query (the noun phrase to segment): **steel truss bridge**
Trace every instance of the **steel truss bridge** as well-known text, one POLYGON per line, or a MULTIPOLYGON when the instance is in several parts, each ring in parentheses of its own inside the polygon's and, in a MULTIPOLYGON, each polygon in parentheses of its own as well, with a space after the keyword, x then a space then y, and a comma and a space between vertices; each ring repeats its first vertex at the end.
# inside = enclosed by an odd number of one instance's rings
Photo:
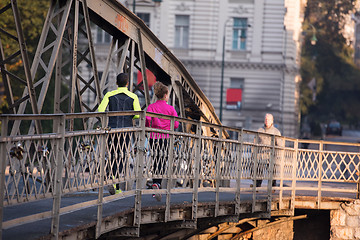
POLYGON ((256 132, 222 126, 211 104, 181 63, 154 35, 141 20, 115 0, 51 0, 34 58, 30 61, 21 24, 20 10, 15 0, 11 1, 0 9, 0 15, 11 11, 14 28, 0 28, 0 67, 7 103, 12 114, 1 116, 0 158, 1 235, 3 239, 24 237, 73 238, 101 238, 121 236, 140 236, 143 229, 149 224, 158 222, 169 223, 172 229, 190 229, 188 236, 208 227, 213 223, 232 222, 239 224, 261 218, 269 218, 273 216, 286 216, 289 221, 300 217, 294 215, 294 208, 335 209, 341 201, 349 201, 359 197, 359 144, 304 140, 281 137, 282 145, 275 145, 279 137, 261 134, 256 132), (107 79, 121 72, 130 73, 130 89, 140 97, 144 110, 154 99, 149 88, 146 71, 152 72, 158 80, 169 86, 171 94, 170 103, 178 110, 180 118, 161 116, 139 111, 140 119, 133 128, 107 129, 107 117, 115 115, 133 115, 134 112, 95 113, 104 91, 112 86, 107 79), (91 35, 92 26, 98 26, 112 36, 102 75, 98 74, 99 57, 91 35), (180 122, 180 129, 167 131, 145 127, 145 114, 161 117, 180 122), (149 135, 152 131, 169 134, 168 143, 162 147, 149 145, 149 135), (158 190, 148 189, 146 184, 154 178, 163 178, 162 188, 158 190), (118 183, 122 186, 123 192, 112 196, 107 193, 108 186, 118 183), (10 53, 4 50, 3 42, 15 41, 19 48, 10 53), (54 102, 52 113, 44 114, 44 103, 54 102), (159 155, 166 170, 158 169, 154 160, 159 155), (263 187, 249 186, 256 179, 263 179, 263 187), (260 137, 269 137, 271 144, 265 145, 259 142, 260 137), (158 203, 151 195, 162 193, 162 200, 158 203), (134 81, 134 71, 142 75, 142 81, 134 81), (23 91, 22 96, 16 96, 15 89, 20 86, 23 91), (79 70, 85 66, 91 70, 85 74, 79 70), (278 186, 271 187, 272 180, 277 180, 278 186), (54 97, 50 93, 50 85, 54 90, 54 97), (85 101, 90 95, 95 101, 85 101), (20 63, 17 68, 10 67, 15 63, 20 63), (130 139, 118 142, 114 139, 130 139), (85 196, 81 193, 93 193, 85 196))

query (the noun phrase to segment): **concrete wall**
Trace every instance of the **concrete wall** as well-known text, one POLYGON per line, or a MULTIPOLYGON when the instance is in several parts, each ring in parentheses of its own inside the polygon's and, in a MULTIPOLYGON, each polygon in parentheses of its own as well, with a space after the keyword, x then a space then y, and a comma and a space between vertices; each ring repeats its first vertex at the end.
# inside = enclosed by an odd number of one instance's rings
POLYGON ((345 203, 341 204, 340 209, 336 210, 332 210, 330 214, 331 222, 330 220, 331 228, 331 233, 330 238, 331 240, 360 239, 360 199, 350 203, 345 203))

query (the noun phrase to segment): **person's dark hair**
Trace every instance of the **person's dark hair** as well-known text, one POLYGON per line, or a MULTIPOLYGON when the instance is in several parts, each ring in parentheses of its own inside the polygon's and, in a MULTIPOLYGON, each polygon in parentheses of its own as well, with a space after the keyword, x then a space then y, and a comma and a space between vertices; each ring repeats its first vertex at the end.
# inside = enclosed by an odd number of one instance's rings
POLYGON ((118 86, 119 87, 125 87, 129 80, 128 74, 126 73, 121 73, 117 75, 116 82, 118 86))
POLYGON ((153 87, 154 88, 154 92, 158 99, 162 99, 165 95, 166 94, 167 94, 169 90, 168 90, 167 86, 160 82, 156 82, 153 87))

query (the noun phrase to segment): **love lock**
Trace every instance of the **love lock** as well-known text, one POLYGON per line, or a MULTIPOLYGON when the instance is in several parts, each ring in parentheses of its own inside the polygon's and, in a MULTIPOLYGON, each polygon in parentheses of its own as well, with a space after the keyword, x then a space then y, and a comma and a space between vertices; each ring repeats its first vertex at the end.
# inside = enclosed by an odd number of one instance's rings
POLYGON ((104 128, 105 132, 105 133, 109 133, 109 132, 111 129, 111 127, 106 127, 104 128))
POLYGON ((49 155, 49 151, 47 147, 45 146, 39 146, 38 148, 38 152, 44 157, 47 157, 45 156, 49 155))
POLYGON ((23 156, 24 150, 21 144, 22 143, 17 143, 16 146, 12 147, 10 150, 10 155, 11 157, 15 157, 19 160, 23 159, 23 156))
POLYGON ((134 149, 134 154, 138 153, 137 152, 137 151, 141 151, 145 153, 147 153, 147 149, 144 147, 140 146, 136 146, 134 149))
POLYGON ((99 126, 95 129, 98 130, 105 130, 105 133, 109 133, 109 132, 111 129, 111 127, 107 127, 103 128, 99 126))
MULTIPOLYGON (((91 144, 88 140, 87 142, 81 143, 80 145, 80 149, 81 153, 83 151, 87 151, 85 152, 91 151, 91 144)), ((92 143, 94 143, 93 141, 92 143)))

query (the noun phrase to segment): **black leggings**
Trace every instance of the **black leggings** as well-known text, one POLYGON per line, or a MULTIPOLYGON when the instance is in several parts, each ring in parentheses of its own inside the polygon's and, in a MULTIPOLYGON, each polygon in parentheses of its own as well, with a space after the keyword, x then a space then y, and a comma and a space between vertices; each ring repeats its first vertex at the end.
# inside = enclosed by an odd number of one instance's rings
MULTIPOLYGON (((120 134, 118 135, 116 134, 113 139, 109 136, 108 141, 109 147, 111 147, 110 153, 111 157, 108 166, 107 172, 109 173, 111 171, 114 177, 118 175, 120 177, 124 167, 125 167, 124 171, 124 175, 126 175, 127 170, 126 165, 127 159, 127 154, 126 147, 129 145, 130 139, 129 135, 120 134), (113 164, 112 169, 111 167, 111 163, 113 164), (118 157, 118 159, 116 159, 116 154, 118 157), (117 145, 119 145, 118 149, 117 145), (119 156, 123 155, 123 157, 119 156)), ((119 189, 119 184, 117 184, 117 189, 119 189)))
MULTIPOLYGON (((152 151, 153 151, 154 160, 153 167, 153 174, 157 173, 158 174, 163 173, 161 174, 165 174, 168 158, 168 153, 169 152, 165 151, 167 147, 167 139, 163 138, 158 139, 154 139, 150 138, 149 142, 151 150, 152 151), (164 154, 161 156, 160 154, 160 150, 162 150, 164 154)), ((162 179, 161 178, 159 179, 153 179, 153 183, 161 184, 162 179)))

